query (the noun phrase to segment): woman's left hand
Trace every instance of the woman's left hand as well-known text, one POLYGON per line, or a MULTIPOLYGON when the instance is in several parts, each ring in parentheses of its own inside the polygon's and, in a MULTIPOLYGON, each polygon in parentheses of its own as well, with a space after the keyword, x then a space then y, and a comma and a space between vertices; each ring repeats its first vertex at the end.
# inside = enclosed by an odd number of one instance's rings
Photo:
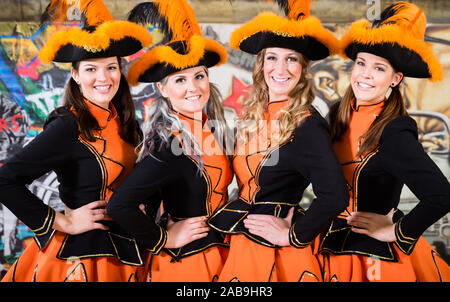
POLYGON ((273 244, 279 246, 290 246, 289 237, 289 231, 294 211, 294 208, 291 208, 288 213, 287 218, 279 218, 271 215, 255 214, 248 215, 244 222, 245 227, 249 230, 250 233, 261 237, 273 244))
POLYGON ((393 208, 387 215, 383 215, 374 213, 366 212, 352 212, 350 216, 347 217, 347 223, 352 226, 353 226, 352 231, 356 233, 365 234, 371 237, 384 242, 392 242, 396 240, 395 231, 395 225, 392 220, 394 211, 393 208))

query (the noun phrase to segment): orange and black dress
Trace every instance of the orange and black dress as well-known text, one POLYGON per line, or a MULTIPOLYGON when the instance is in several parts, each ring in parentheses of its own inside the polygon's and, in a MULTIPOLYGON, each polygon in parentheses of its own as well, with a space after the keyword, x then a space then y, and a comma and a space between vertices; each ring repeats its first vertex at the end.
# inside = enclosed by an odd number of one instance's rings
POLYGON ((425 152, 418 140, 417 126, 414 120, 407 116, 401 116, 389 122, 383 131, 378 147, 374 150, 360 157, 356 156, 361 137, 369 128, 372 123, 382 110, 385 100, 374 104, 354 106, 355 100, 352 105, 352 113, 348 129, 339 140, 332 144, 341 164, 349 188, 350 198, 347 209, 335 219, 321 241, 320 248, 320 258, 326 281, 450 281, 450 268, 424 239, 421 235, 428 227, 449 211, 450 189, 449 182, 425 152), (394 214, 396 242, 382 242, 363 234, 353 233, 345 218, 352 212, 363 211, 386 215, 392 208, 397 209, 400 199, 403 183, 408 186, 420 201, 408 214, 404 216, 398 209, 394 214))
POLYGON ((340 166, 332 149, 327 121, 311 108, 311 113, 297 128, 289 141, 279 146, 270 146, 271 133, 276 127, 277 114, 281 108, 287 105, 288 100, 269 102, 266 118, 267 125, 244 145, 236 148, 233 164, 239 187, 239 199, 231 201, 214 214, 208 222, 212 227, 231 236, 230 243, 230 252, 218 281, 267 282, 274 281, 322 281, 322 274, 311 244, 317 236, 346 206, 348 194, 340 166), (290 246, 280 247, 274 245, 262 238, 251 234, 245 227, 243 221, 248 214, 266 214, 285 218, 291 206, 295 209, 289 234, 290 246), (317 197, 306 211, 299 206, 304 190, 311 184, 317 197))
POLYGON ((194 241, 180 248, 164 248, 167 239, 166 224, 168 215, 175 222, 192 217, 209 216, 215 212, 217 208, 227 202, 228 195, 227 188, 233 177, 232 169, 227 157, 208 126, 206 113, 201 120, 189 117, 174 111, 178 117, 194 135, 202 150, 201 163, 198 158, 181 151, 182 142, 176 132, 171 136, 169 144, 162 144, 159 136, 154 138, 156 146, 155 151, 139 162, 134 170, 114 193, 107 208, 108 214, 139 241, 150 253, 149 265, 151 270, 147 280, 154 282, 202 282, 215 281, 221 271, 228 252, 228 245, 224 241, 224 235, 211 229, 206 237, 194 241), (155 213, 162 201, 163 216, 159 223, 155 223, 155 217, 143 214, 138 207, 139 203, 143 202, 147 203, 147 213, 155 213))
POLYGON ((104 221, 109 227, 109 231, 93 230, 77 235, 71 235, 53 230, 52 226, 55 216, 55 210, 45 204, 25 187, 33 180, 50 171, 55 171, 59 184, 59 193, 62 201, 69 209, 75 209, 97 200, 108 200, 117 185, 132 171, 136 157, 133 145, 122 140, 119 134, 120 123, 115 107, 111 104, 109 110, 98 106, 85 99, 91 114, 96 118, 101 129, 97 132, 95 141, 88 141, 79 133, 76 116, 69 109, 62 109, 60 113, 52 112, 47 120, 43 131, 32 141, 0 168, 0 180, 1 202, 7 207, 35 233, 34 242, 26 248, 1 281, 50 282, 75 281, 137 281, 143 267, 143 260, 138 246, 133 238, 129 236, 114 222, 104 221))

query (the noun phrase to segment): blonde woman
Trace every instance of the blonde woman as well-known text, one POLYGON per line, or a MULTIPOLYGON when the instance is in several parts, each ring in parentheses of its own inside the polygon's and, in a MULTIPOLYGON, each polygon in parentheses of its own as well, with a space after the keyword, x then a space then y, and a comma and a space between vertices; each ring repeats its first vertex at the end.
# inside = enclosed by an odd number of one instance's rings
POLYGON ((179 40, 169 39, 168 43, 155 47, 144 55, 130 67, 128 75, 131 84, 142 82, 155 82, 162 96, 153 101, 143 129, 144 138, 137 165, 133 172, 112 196, 107 209, 109 215, 131 234, 150 252, 148 280, 154 282, 216 281, 220 273, 228 252, 228 244, 224 242, 224 236, 206 225, 206 220, 219 207, 227 202, 227 189, 233 175, 229 161, 223 148, 223 142, 226 125, 218 91, 209 81, 208 68, 226 62, 226 49, 216 42, 202 37, 191 7, 184 1, 156 1, 139 5, 131 12, 153 12, 152 16, 166 14, 167 26, 174 34, 178 25, 184 22, 196 29, 194 35, 188 32, 179 40), (156 224, 154 216, 162 201, 163 209, 162 219, 156 224), (139 205, 142 201, 147 204, 147 215, 140 211, 139 205), (177 13, 176 17, 168 12, 169 4, 177 13), (180 18, 180 13, 185 15, 186 19, 180 18))
POLYGON ((340 166, 332 149, 327 122, 311 106, 314 96, 307 74, 309 61, 327 57, 336 48, 336 39, 322 27, 319 20, 309 16, 308 2, 298 0, 294 9, 288 10, 289 20, 270 13, 264 13, 235 31, 231 38, 231 45, 244 51, 257 55, 253 76, 254 86, 253 93, 244 105, 244 115, 238 124, 238 135, 233 164, 239 187, 239 199, 231 201, 211 217, 208 222, 211 227, 231 236, 229 255, 218 281, 268 282, 273 281, 322 281, 322 276, 318 262, 313 253, 313 242, 317 236, 346 206, 348 194, 340 166), (298 206, 305 190, 311 184, 317 197, 307 211, 298 206), (300 31, 306 34, 296 36, 300 31))

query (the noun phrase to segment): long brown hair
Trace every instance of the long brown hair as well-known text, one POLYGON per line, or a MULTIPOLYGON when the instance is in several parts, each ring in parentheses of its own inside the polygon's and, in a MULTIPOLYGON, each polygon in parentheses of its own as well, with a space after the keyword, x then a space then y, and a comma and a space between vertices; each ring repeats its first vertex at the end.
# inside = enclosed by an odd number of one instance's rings
MULTIPOLYGON (((397 117, 402 116, 406 116, 408 115, 398 83, 392 90, 389 96, 385 101, 385 103, 381 113, 376 118, 369 128, 369 130, 360 137, 361 144, 358 151, 357 156, 361 156, 374 150, 378 144, 385 126, 391 121, 397 117)), ((349 85, 341 101, 333 105, 333 106, 330 110, 330 117, 331 137, 333 141, 338 141, 348 128, 352 110, 352 103, 355 98, 351 85, 349 85)))
MULTIPOLYGON (((137 146, 140 140, 139 127, 135 115, 135 108, 128 83, 124 75, 121 74, 120 84, 117 92, 111 101, 117 112, 121 126, 119 132, 120 137, 125 141, 137 146)), ((66 86, 63 98, 63 106, 57 109, 57 113, 61 112, 62 108, 70 109, 73 108, 76 114, 80 133, 89 141, 95 141, 94 131, 102 130, 95 118, 90 112, 83 98, 83 96, 78 85, 71 76, 70 79, 66 86)), ((72 67, 78 72, 80 62, 72 62, 72 67)), ((122 70, 121 58, 117 56, 120 70, 122 70)))
MULTIPOLYGON (((308 72, 309 60, 299 53, 302 70, 299 81, 289 94, 288 99, 288 105, 280 111, 281 115, 278 119, 279 123, 279 132, 280 134, 278 138, 271 138, 279 144, 281 144, 288 140, 294 131, 303 120, 305 115, 308 114, 315 96, 309 77, 308 72)), ((264 114, 267 110, 269 99, 269 89, 265 81, 263 69, 266 50, 264 49, 258 53, 252 75, 253 79, 253 88, 249 97, 244 101, 243 108, 244 116, 238 122, 238 138, 245 143, 253 134, 257 133, 260 128, 261 123, 258 123, 264 118, 264 114)))

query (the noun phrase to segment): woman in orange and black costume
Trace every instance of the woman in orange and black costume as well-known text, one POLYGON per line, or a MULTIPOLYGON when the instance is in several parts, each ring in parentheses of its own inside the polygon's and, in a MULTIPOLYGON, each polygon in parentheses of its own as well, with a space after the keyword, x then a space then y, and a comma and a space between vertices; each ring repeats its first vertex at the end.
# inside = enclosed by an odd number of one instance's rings
POLYGON ((351 83, 344 97, 330 112, 333 147, 341 164, 349 187, 350 199, 348 207, 332 224, 320 243, 321 262, 326 281, 450 281, 450 270, 448 265, 421 236, 426 229, 450 211, 450 183, 423 149, 419 141, 416 122, 408 116, 399 87, 403 77, 429 78, 433 81, 442 79, 441 66, 424 40, 426 21, 425 15, 416 5, 400 1, 383 10, 380 19, 371 24, 365 20, 356 21, 342 39, 342 49, 346 56, 355 61, 351 76, 351 83), (397 209, 402 188, 405 183, 419 199, 419 203, 405 216, 397 209))
MULTIPOLYGON (((118 282, 139 281, 139 273, 146 275, 140 249, 133 238, 106 216, 106 203, 115 188, 132 171, 136 157, 135 148, 139 142, 140 130, 134 115, 134 106, 127 81, 121 72, 121 57, 130 55, 151 44, 151 37, 145 28, 132 22, 114 21, 102 1, 80 1, 80 8, 86 18, 84 26, 55 33, 40 52, 41 62, 72 62, 71 77, 65 90, 64 105, 52 112, 45 123, 43 132, 5 163, 0 169, 0 180, 1 202, 33 231, 35 241, 28 246, 3 278, 2 282, 80 282, 113 281, 118 282), (35 179, 54 170, 60 183, 59 190, 60 197, 65 206, 65 213, 60 213, 45 204, 25 187, 35 179)), ((53 21, 60 19, 53 17, 60 4, 63 8, 66 1, 53 1, 47 8, 48 17, 53 21)))
POLYGON ((206 219, 228 200, 227 188, 233 177, 231 166, 224 148, 227 129, 221 100, 217 89, 209 81, 208 68, 225 63, 227 56, 226 49, 215 41, 203 37, 193 11, 185 0, 163 0, 139 4, 130 14, 130 18, 154 24, 165 30, 164 44, 153 48, 131 65, 127 78, 132 85, 141 82, 154 82, 162 95, 153 100, 143 127, 144 138, 137 166, 130 175, 113 194, 107 208, 108 214, 133 236, 150 252, 147 259, 150 272, 146 280, 152 282, 209 282, 217 280, 228 253, 228 244, 224 242, 224 235, 206 226, 206 219), (155 222, 156 214, 162 202, 162 216, 159 222, 155 222), (139 210, 139 204, 145 200, 147 216, 139 210))
POLYGON ((229 202, 209 219, 208 225, 230 236, 230 252, 218 281, 265 282, 323 281, 318 261, 314 254, 314 242, 318 235, 346 206, 348 193, 339 163, 333 151, 327 122, 311 105, 314 95, 307 76, 308 61, 323 59, 338 50, 338 40, 323 27, 318 19, 309 15, 309 1, 279 1, 289 18, 284 18, 271 13, 263 13, 233 32, 230 41, 231 46, 252 54, 257 54, 253 75, 254 94, 244 103, 244 115, 238 122, 238 133, 233 164, 239 187, 239 199, 229 202), (311 183, 316 197, 306 211, 298 205, 305 190, 311 183))

